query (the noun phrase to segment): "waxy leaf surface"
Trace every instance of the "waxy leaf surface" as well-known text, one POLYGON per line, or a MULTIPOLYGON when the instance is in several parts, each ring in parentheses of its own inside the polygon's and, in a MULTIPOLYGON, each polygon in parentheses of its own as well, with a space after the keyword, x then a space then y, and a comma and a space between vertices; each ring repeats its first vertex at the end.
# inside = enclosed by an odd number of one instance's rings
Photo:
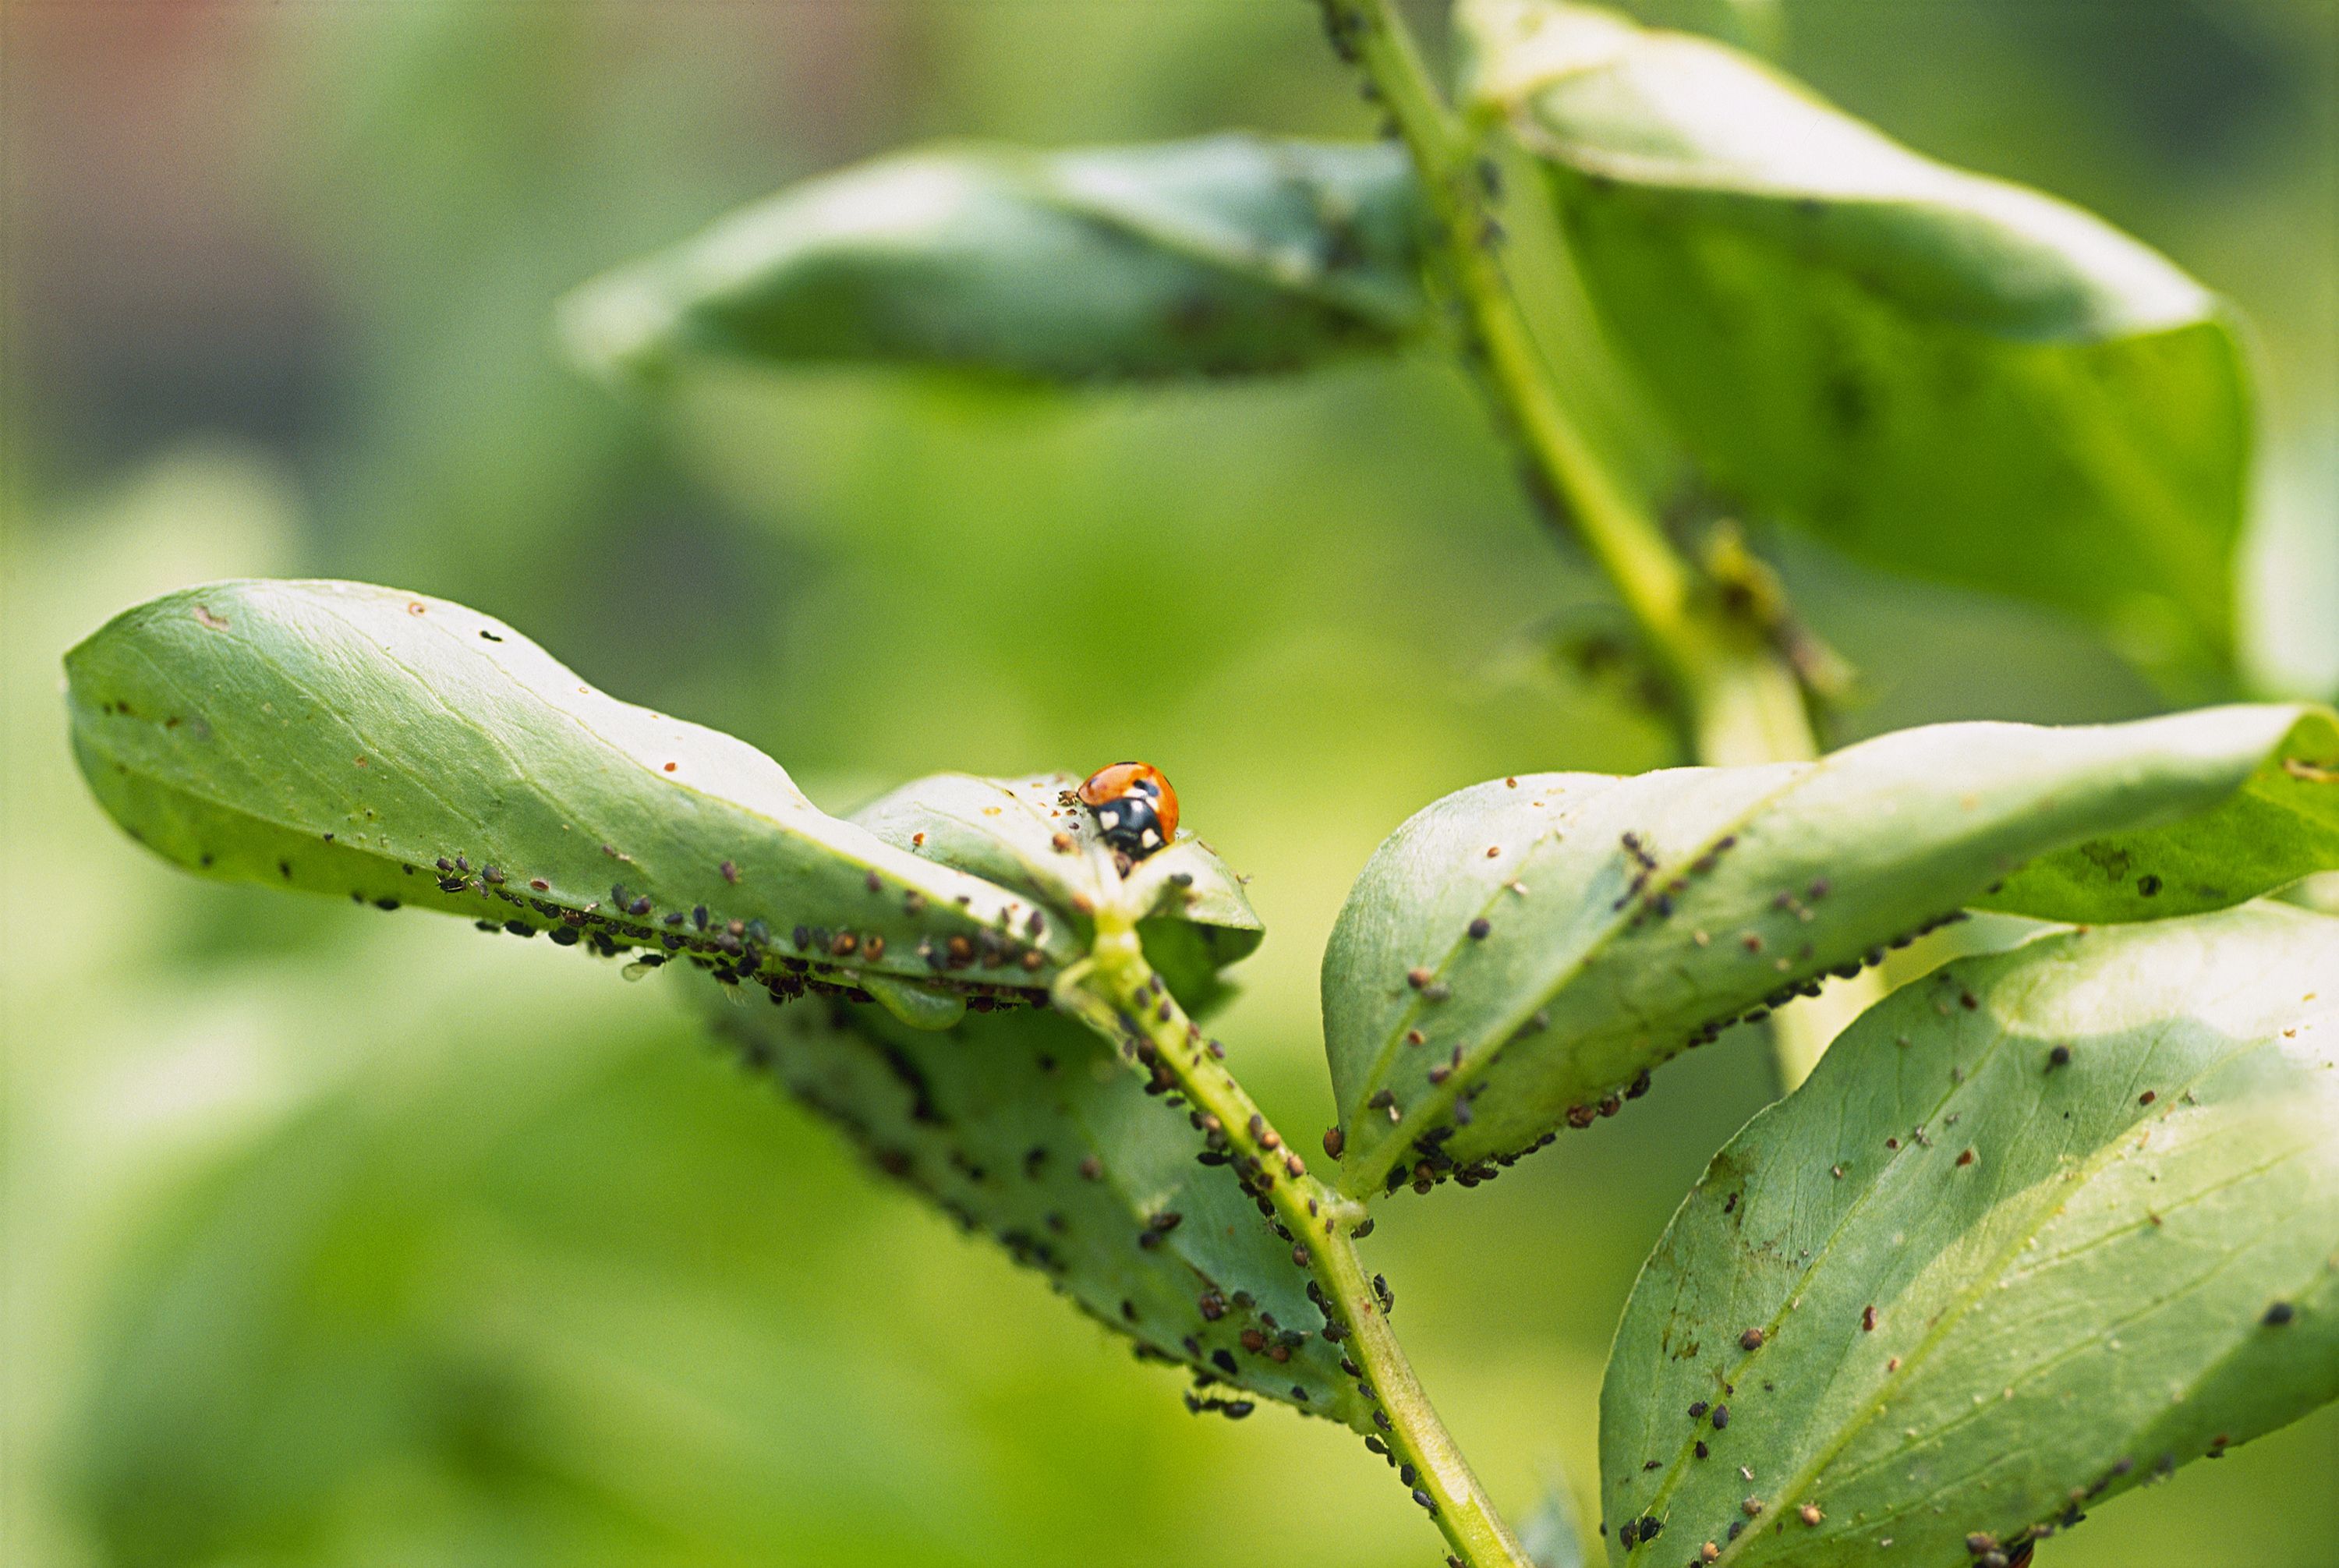
POLYGON ((1521 775, 1462 790, 1418 814, 1379 848, 1352 891, 1326 952, 1323 994, 1327 1048, 1346 1136, 1342 1188, 1364 1195, 1422 1172, 1479 1178, 1565 1124, 1587 1125, 1645 1088, 1650 1070, 1741 1017, 1759 1015, 1969 906, 2069 922, 2137 920, 2229 906, 2339 863, 2339 725, 2317 706, 2233 706, 2119 725, 2050 728, 2003 724, 1949 724, 1887 735, 1811 763, 1664 771, 1625 780, 1586 774, 1521 775))
POLYGON ((1392 146, 1320 144, 1230 134, 1169 144, 1050 152, 962 145, 903 153, 812 181, 720 221, 702 235, 580 289, 564 309, 565 335, 582 361, 607 373, 649 379, 698 358, 759 363, 865 362, 942 367, 1047 382, 1106 381, 1279 371, 1401 342, 1424 326, 1415 183, 1402 151, 1392 146))
POLYGON ((1503 121, 1546 170, 1582 273, 1615 347, 1636 370, 1713 485, 1880 567, 2027 597, 2089 616, 2147 663, 2223 659, 2233 636, 2232 554, 2244 515, 2252 424, 2248 370, 2226 307, 2170 262, 2090 214, 2039 193, 1934 163, 1826 104, 1755 58, 1702 37, 1644 29, 1602 9, 1535 0, 1475 0, 1459 12, 1474 97, 1482 113, 1503 121))
POLYGON ((441 910, 607 952, 639 948, 653 961, 685 954, 740 980, 855 986, 861 979, 979 991, 1041 987, 1081 950, 1068 925, 1024 897, 909 853, 814 807, 775 761, 741 741, 600 694, 505 624, 443 600, 350 582, 239 581, 183 591, 124 613, 67 656, 74 747, 97 799, 135 838, 173 863, 214 877, 441 910))
POLYGON ((2188 920, 2048 935, 2011 952, 1961 962, 1903 989, 1855 1022, 1796 1093, 1758 1116, 1715 1159, 1673 1221, 1637 1285, 1613 1351, 1602 1402, 1603 1494, 1613 1561, 1674 1566, 1715 1542, 1723 1564, 1950 1564, 2068 1525, 2100 1499, 2260 1435, 2339 1395, 2339 920, 2262 903, 2188 920))

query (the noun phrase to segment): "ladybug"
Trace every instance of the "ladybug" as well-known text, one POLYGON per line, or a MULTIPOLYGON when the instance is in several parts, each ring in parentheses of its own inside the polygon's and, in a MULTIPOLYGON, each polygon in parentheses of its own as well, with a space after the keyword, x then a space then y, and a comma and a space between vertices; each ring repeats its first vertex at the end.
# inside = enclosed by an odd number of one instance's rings
POLYGON ((1113 764, 1097 772, 1080 785, 1076 796, 1095 814, 1103 843, 1135 860, 1144 858, 1174 841, 1179 819, 1178 799, 1166 776, 1150 764, 1130 761, 1113 764))

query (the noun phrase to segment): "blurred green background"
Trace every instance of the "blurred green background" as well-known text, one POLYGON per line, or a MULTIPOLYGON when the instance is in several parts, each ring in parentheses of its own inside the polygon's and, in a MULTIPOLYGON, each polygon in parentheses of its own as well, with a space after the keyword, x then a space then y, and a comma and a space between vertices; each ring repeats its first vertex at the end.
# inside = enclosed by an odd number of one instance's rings
MULTIPOLYGON (((143 856, 83 795, 64 749, 57 656, 116 609, 173 586, 241 573, 359 576, 450 597, 513 620, 615 693, 747 735, 836 810, 915 774, 1160 762, 1198 829, 1247 871, 1271 934, 1223 1031, 1261 1100, 1292 1130, 1328 1121, 1314 965, 1346 884, 1379 838, 1436 794, 1510 770, 1661 766, 1670 742, 1623 691, 1565 672, 1543 652, 1554 629, 1600 624, 1598 587, 1538 533, 1460 378, 1432 357, 1281 382, 1066 400, 973 394, 877 374, 715 381, 661 407, 630 406, 563 371, 548 345, 548 306, 565 287, 790 180, 914 138, 981 133, 1051 143, 1179 135, 1229 124, 1300 133, 1368 134, 1371 123, 1299 0, 869 0, 23 4, 5 10, 6 492, 0 515, 0 835, 6 1228, 0 1553, 30 1565, 380 1563, 1425 1564, 1440 1546, 1350 1436, 1275 1407, 1239 1425, 1187 1416, 1178 1384, 905 1194, 871 1183, 829 1133, 705 1045, 676 991, 444 922, 196 883, 143 856)), ((2322 0, 1789 0, 1788 63, 1924 150, 2070 195, 2158 244, 2249 311, 2265 367, 2266 471, 2245 573, 2255 690, 2339 692, 2339 7, 2322 0)), ((1743 1040, 1669 1068, 1658 1095, 1484 1190, 1392 1202, 1372 1244, 1423 1376, 1501 1504, 1523 1513, 1556 1470, 1590 1505, 1597 1378, 1636 1264, 1702 1163, 1768 1092, 1763 1052, 1743 1040)), ((2114 718, 2151 710, 2155 693, 2086 634, 2037 612, 1879 577, 1772 540, 1806 614, 1865 676, 1835 739, 1941 717, 2114 718)), ((2339 1410, 2107 1507, 2041 1563, 2314 1568, 2339 1559, 2339 1410)))

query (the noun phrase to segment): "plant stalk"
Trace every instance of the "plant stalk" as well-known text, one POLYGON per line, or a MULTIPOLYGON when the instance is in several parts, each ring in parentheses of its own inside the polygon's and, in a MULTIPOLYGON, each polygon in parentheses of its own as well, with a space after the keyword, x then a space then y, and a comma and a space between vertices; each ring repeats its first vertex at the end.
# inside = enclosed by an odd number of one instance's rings
MULTIPOLYGON (((1319 0, 1328 35, 1343 58, 1360 67, 1411 155, 1441 238, 1431 250, 1457 313, 1464 348, 1497 420, 1518 451, 1531 495, 1549 522, 1579 540, 1612 586, 1681 698, 1685 735, 1698 761, 1713 766, 1811 759, 1818 751, 1800 680, 1755 627, 1734 624, 1719 610, 1720 598, 1574 419, 1499 259, 1501 234, 1478 146, 1469 129, 1435 87, 1411 33, 1387 0, 1319 0)), ((1870 975, 1778 1012, 1772 1032, 1781 1092, 1801 1083, 1841 1024, 1883 994, 1870 975)))
POLYGON ((1319 1306, 1375 1404, 1376 1435, 1396 1464, 1413 1467, 1414 1489, 1465 1568, 1533 1568, 1433 1409, 1388 1326, 1387 1315, 1356 1251, 1351 1234, 1367 1218, 1362 1205, 1338 1195, 1308 1171, 1303 1158, 1283 1140, 1237 1080, 1207 1049, 1204 1039, 1150 968, 1129 921, 1100 911, 1091 957, 1058 981, 1056 1001, 1108 1039, 1133 1051, 1143 1046, 1170 1070, 1189 1106, 1222 1131, 1234 1168, 1251 1191, 1267 1197, 1280 1228, 1294 1240, 1294 1261, 1314 1276, 1319 1306))
POLYGON ((1327 32, 1344 57, 1359 65, 1410 153, 1442 242, 1431 248, 1459 319, 1465 355, 1477 371, 1495 416, 1519 450, 1535 498, 1554 526, 1569 527, 1623 597, 1654 653, 1685 691, 1698 686, 1712 653, 1693 607, 1696 577, 1645 509, 1614 476, 1568 414, 1497 256, 1502 238, 1473 139, 1432 84, 1411 34, 1385 0, 1321 0, 1327 32))

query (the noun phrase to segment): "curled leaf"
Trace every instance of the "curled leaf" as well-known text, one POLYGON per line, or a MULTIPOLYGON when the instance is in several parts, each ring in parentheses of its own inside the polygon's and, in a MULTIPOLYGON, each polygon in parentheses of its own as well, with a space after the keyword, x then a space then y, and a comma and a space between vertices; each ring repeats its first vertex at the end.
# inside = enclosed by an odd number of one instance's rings
POLYGON ((775 761, 741 741, 600 694, 505 624, 443 600, 350 582, 240 581, 182 591, 126 612, 67 655, 73 745, 94 794, 127 832, 166 859, 208 876, 467 914, 487 925, 609 954, 638 949, 646 963, 686 957, 735 983, 858 990, 863 976, 994 994, 1034 991, 1081 949, 1030 900, 901 850, 813 806, 775 761))
POLYGON ((1505 124, 1546 172, 1583 278, 1613 338, 1704 470, 1722 490, 1886 568, 2023 597, 2088 616, 2147 662, 2197 662, 2228 657, 2233 630, 2232 556, 2243 519, 2252 439, 2250 375, 2229 309, 2165 258, 2085 212, 2032 191, 1934 163, 1821 101, 1759 60, 1704 38, 1643 28, 1606 10, 1551 0, 1471 0, 1458 13, 1478 109, 1505 124))
POLYGON ((1352 1194, 1457 1175, 1478 1180, 1565 1125, 1586 1126, 1646 1089, 1651 1070, 1742 1017, 1756 1018, 1972 906, 2049 919, 2130 920, 2228 906, 2339 863, 2339 727, 2326 708, 2232 706, 2126 725, 2055 729, 2007 724, 1948 724, 1888 735, 1812 763, 1665 771, 1626 780, 1584 774, 1525 775, 1462 790, 1419 813, 1378 849, 1353 888, 1326 952, 1323 992, 1327 1049, 1347 1138, 1341 1185, 1352 1194))
POLYGON ((653 379, 698 357, 766 364, 853 361, 935 366, 1059 383, 1281 371, 1399 343, 1423 327, 1415 186, 1402 151, 1390 146, 1308 143, 1231 134, 1183 143, 1049 153, 995 146, 947 147, 896 155, 810 182, 719 222, 702 235, 584 287, 563 308, 564 332, 576 356, 600 372, 653 379))
POLYGON ((1612 1356, 1602 1401, 1602 1488, 1617 1562, 1673 1565, 1711 1540, 1724 1564, 1875 1562, 1960 1563, 2069 1527, 2099 1500, 2250 1440, 2339 1395, 2339 921, 2267 903, 2183 921, 2049 935, 2013 952, 1955 963, 1893 995, 1850 1027, 1799 1091, 1760 1115, 1719 1155, 1674 1218, 1636 1285, 1612 1356))
POLYGON ((1099 910, 1118 909, 1135 921, 1150 962, 1184 994, 1204 1003, 1217 986, 1217 971, 1255 952, 1265 933, 1236 873, 1189 829, 1181 829, 1174 843, 1134 862, 1102 843, 1093 814, 1073 798, 1080 778, 1061 772, 1000 780, 957 774, 932 775, 900 787, 854 814, 852 820, 892 845, 959 869, 1025 896, 1069 926, 1085 947, 1099 910))

